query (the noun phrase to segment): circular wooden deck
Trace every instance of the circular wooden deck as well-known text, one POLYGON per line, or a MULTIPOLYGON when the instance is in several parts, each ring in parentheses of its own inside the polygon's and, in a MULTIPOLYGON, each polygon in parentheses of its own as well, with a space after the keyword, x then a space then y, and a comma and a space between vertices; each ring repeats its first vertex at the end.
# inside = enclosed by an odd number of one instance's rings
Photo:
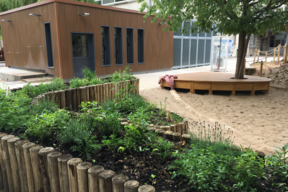
MULTIPOLYGON (((215 91, 231 91, 234 96, 236 91, 251 91, 251 95, 255 95, 255 91, 266 91, 266 93, 269 93, 270 83, 271 79, 263 77, 249 76, 245 75, 244 78, 246 79, 231 79, 235 76, 231 73, 209 72, 197 72, 193 73, 180 74, 176 76, 179 78, 174 80, 174 88, 190 89, 190 92, 195 93, 195 90, 209 90, 209 94, 211 94, 215 91)), ((161 88, 166 87, 170 87, 166 81, 162 78, 161 84, 161 88)))

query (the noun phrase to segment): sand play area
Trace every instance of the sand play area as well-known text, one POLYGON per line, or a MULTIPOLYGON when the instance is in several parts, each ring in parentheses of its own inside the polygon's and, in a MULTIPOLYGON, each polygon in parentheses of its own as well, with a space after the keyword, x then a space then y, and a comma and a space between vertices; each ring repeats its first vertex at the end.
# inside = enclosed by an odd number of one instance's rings
POLYGON ((166 105, 166 109, 178 113, 184 117, 193 119, 194 121, 200 119, 212 124, 216 121, 225 126, 231 128, 235 137, 234 144, 239 145, 241 144, 244 148, 250 146, 254 150, 258 150, 262 151, 266 154, 271 154, 274 150, 273 146, 277 146, 281 147, 288 143, 288 91, 272 88, 270 90, 270 94, 262 94, 251 96, 248 94, 243 94, 234 96, 216 95, 201 95, 188 92, 179 91, 177 92, 166 89, 162 89, 158 88, 148 88, 140 90, 140 94, 146 99, 151 102, 157 101, 159 106, 160 100, 164 106, 165 97, 167 97, 166 105))

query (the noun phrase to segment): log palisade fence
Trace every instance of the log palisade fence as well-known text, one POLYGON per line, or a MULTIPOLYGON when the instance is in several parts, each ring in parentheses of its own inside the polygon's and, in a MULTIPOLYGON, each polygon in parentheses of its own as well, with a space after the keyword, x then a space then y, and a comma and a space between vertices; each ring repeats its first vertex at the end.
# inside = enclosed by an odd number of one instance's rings
POLYGON ((124 97, 130 92, 135 91, 135 94, 139 95, 139 77, 134 80, 129 80, 112 83, 113 82, 107 83, 94 85, 82 87, 51 92, 45 93, 37 97, 37 99, 42 98, 52 101, 56 104, 62 109, 66 109, 76 111, 80 109, 79 107, 81 103, 89 101, 91 102, 96 101, 100 104, 107 101, 116 99, 117 92, 120 99, 124 97), (128 89, 132 87, 132 85, 136 89, 128 89))
POLYGON ((21 140, 13 135, 8 135, 5 133, 0 133, 0 190, 4 192, 155 192, 155 187, 148 185, 139 186, 139 182, 135 180, 131 180, 125 175, 121 174, 117 175, 113 170, 104 170, 104 167, 97 165, 92 166, 91 162, 84 162, 79 158, 74 158, 69 154, 63 154, 57 151, 52 147, 45 147, 38 145, 27 140, 21 140))

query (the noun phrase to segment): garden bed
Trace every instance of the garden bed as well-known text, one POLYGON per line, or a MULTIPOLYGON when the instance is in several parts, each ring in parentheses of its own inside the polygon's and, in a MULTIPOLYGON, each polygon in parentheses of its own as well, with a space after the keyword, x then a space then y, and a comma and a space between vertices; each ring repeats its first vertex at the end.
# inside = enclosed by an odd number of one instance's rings
MULTIPOLYGON (((278 156, 266 157, 266 166, 262 157, 258 154, 249 149, 241 149, 233 145, 233 135, 227 134, 227 128, 217 125, 205 125, 205 122, 196 122, 191 120, 188 125, 178 114, 166 113, 166 99, 159 105, 148 103, 139 95, 135 95, 135 91, 129 91, 122 97, 118 97, 114 100, 108 100, 100 104, 94 101, 82 102, 78 112, 61 109, 48 99, 39 100, 39 102, 31 102, 33 93, 39 92, 39 88, 27 87, 14 93, 8 97, 0 89, 0 131, 18 136, 45 147, 52 147, 63 154, 70 154, 94 165, 101 165, 107 170, 113 170, 118 174, 122 173, 137 181, 142 185, 147 184, 152 185, 157 191, 206 191, 282 191, 287 187, 288 167, 285 161, 288 145, 278 151, 278 156), (181 135, 190 130, 191 139, 181 140, 181 135)), ((53 83, 47 87, 58 87, 53 83)))

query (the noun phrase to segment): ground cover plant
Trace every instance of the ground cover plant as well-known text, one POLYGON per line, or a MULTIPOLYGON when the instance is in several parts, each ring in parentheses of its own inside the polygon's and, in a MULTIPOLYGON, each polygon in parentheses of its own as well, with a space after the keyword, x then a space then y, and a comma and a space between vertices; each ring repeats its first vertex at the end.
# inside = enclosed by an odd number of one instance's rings
MULTIPOLYGON (((147 127, 151 124, 166 125, 180 123, 183 119, 175 114, 171 113, 171 122, 166 117, 166 99, 158 106, 154 103, 148 103, 142 97, 130 93, 121 99, 117 95, 115 101, 108 101, 100 105, 96 102, 81 103, 81 111, 74 112, 63 109, 59 110, 55 104, 45 100, 39 100, 39 102, 31 102, 36 91, 29 87, 29 91, 22 89, 6 97, 5 91, 0 90, 0 132, 6 132, 45 146, 52 146, 63 153, 68 153, 94 164, 102 165, 106 169, 111 169, 117 173, 124 173, 131 179, 138 180, 142 186, 146 183, 154 186, 157 191, 256 191, 283 191, 287 190, 288 167, 286 161, 288 150, 288 145, 277 149, 276 154, 263 159, 250 149, 242 149, 233 145, 233 132, 217 123, 213 126, 207 125, 203 122, 189 121, 189 128, 191 132, 191 141, 186 144, 168 140, 148 131, 147 127), (123 119, 127 119, 129 123, 121 124, 123 119)), ((111 79, 121 80, 118 73, 111 79)), ((56 87, 45 83, 46 87, 56 87)))

